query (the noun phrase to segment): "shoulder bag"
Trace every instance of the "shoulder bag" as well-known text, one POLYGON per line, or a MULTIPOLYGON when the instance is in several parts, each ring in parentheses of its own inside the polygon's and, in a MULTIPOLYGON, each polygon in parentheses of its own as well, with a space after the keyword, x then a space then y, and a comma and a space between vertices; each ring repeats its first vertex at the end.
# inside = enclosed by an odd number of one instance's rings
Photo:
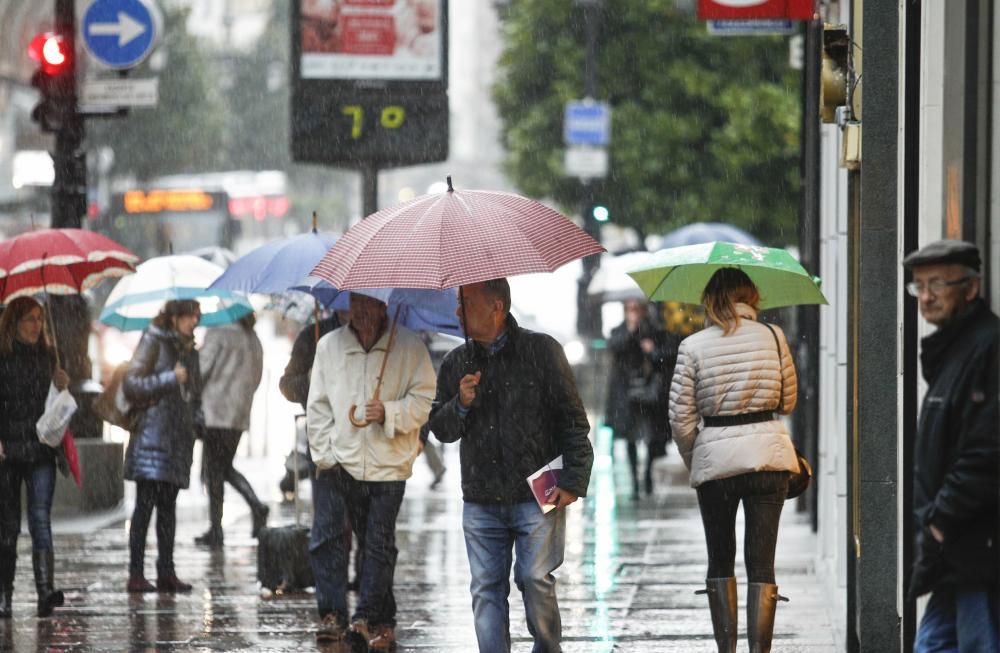
MULTIPOLYGON (((798 498, 809 487, 813 473, 812 466, 803 454, 795 446, 795 453, 798 460, 799 469, 797 473, 790 473, 786 499, 798 498)), ((769 324, 761 322, 772 333, 777 347, 779 367, 779 374, 781 381, 778 409, 779 413, 783 408, 784 390, 784 382, 782 370, 782 355, 780 343, 775 331, 769 324)))

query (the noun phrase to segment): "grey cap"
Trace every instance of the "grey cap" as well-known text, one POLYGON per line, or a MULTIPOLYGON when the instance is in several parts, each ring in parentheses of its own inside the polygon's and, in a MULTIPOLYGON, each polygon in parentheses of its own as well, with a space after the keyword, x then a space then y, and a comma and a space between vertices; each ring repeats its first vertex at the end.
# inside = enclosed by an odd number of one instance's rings
POLYGON ((940 240, 926 245, 922 248, 907 255, 902 261, 904 268, 909 269, 919 266, 941 264, 958 264, 966 266, 978 272, 981 267, 981 260, 978 248, 973 244, 965 241, 953 240, 940 240))

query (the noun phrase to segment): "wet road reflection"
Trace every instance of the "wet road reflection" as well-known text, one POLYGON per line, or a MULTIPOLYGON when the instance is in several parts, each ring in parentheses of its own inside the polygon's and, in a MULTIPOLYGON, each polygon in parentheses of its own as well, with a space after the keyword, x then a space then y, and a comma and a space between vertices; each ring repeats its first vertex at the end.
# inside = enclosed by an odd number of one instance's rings
MULTIPOLYGON (((22 536, 12 622, 0 623, 0 649, 7 651, 282 651, 315 650, 315 602, 310 592, 264 600, 256 583, 256 546, 248 535, 250 514, 227 520, 226 550, 214 553, 191 544, 205 524, 204 505, 180 511, 175 558, 179 577, 195 584, 194 592, 178 595, 127 595, 127 529, 122 523, 85 534, 57 534, 56 579, 66 591, 67 605, 51 619, 36 619, 28 537, 22 536)), ((657 467, 657 493, 634 502, 623 454, 612 460, 609 433, 595 433, 596 460, 589 498, 570 507, 565 564, 557 573, 566 652, 715 651, 707 607, 693 592, 703 584, 706 553, 696 499, 675 451, 657 467)), ((398 524, 400 551, 396 575, 399 651, 475 651, 458 475, 450 471, 437 491, 427 490, 428 477, 419 474, 410 482, 398 524)), ((779 584, 792 601, 779 611, 775 639, 776 651, 835 651, 829 603, 813 574, 815 542, 805 522, 789 511, 783 523, 777 565, 779 584)), ((510 600, 513 650, 529 652, 531 645, 516 588, 510 600)), ((293 522, 292 506, 274 504, 272 525, 293 522)), ((458 470, 457 450, 448 451, 450 470, 458 470)), ((156 551, 152 533, 149 551, 156 551)))

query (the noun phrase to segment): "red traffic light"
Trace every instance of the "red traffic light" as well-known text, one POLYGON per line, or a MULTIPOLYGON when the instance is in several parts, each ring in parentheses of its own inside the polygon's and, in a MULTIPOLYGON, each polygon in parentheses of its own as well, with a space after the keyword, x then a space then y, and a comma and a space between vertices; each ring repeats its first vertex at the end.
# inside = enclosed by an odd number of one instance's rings
POLYGON ((67 43, 62 36, 53 32, 43 32, 35 36, 30 43, 28 48, 29 56, 40 64, 43 71, 49 75, 55 75, 60 73, 68 66, 70 55, 67 43))

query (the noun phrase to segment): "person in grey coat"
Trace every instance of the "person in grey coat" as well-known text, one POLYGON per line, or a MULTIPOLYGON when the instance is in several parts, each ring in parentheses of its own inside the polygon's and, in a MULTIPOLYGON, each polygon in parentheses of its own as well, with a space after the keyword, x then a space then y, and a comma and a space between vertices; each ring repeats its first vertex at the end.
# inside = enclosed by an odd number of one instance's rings
POLYGON ((209 329, 199 353, 202 388, 202 403, 206 429, 203 441, 202 473, 208 487, 210 526, 208 531, 195 539, 195 543, 219 549, 223 544, 222 518, 225 482, 231 484, 250 506, 252 517, 252 537, 256 538, 265 524, 270 509, 259 500, 248 480, 232 466, 243 432, 249 429, 253 396, 262 378, 263 352, 261 343, 254 330, 255 316, 251 312, 236 323, 209 329))
POLYGON ((136 422, 126 452, 124 476, 137 483, 136 502, 130 529, 130 575, 127 587, 128 592, 171 592, 190 591, 191 585, 178 579, 174 569, 173 553, 176 524, 176 499, 180 489, 188 487, 196 429, 202 428, 199 362, 193 332, 202 315, 196 300, 170 300, 146 329, 132 358, 123 382, 123 391, 136 422), (156 586, 143 577, 146 536, 154 507, 157 512, 157 531, 158 553, 156 586))

